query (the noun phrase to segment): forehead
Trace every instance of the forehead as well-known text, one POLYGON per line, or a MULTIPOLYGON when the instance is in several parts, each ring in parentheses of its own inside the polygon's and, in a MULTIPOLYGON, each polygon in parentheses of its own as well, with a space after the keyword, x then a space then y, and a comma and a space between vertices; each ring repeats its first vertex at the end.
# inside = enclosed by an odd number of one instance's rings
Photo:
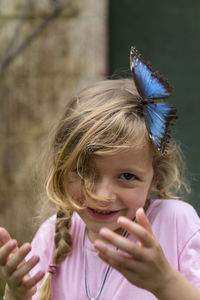
POLYGON ((137 168, 143 170, 147 170, 148 168, 152 168, 153 164, 153 157, 152 152, 148 144, 146 144, 142 146, 144 147, 134 148, 129 148, 125 150, 120 150, 117 152, 113 154, 94 154, 93 158, 97 168, 99 167, 110 168, 118 168, 120 169, 125 168, 127 169, 132 167, 137 168))

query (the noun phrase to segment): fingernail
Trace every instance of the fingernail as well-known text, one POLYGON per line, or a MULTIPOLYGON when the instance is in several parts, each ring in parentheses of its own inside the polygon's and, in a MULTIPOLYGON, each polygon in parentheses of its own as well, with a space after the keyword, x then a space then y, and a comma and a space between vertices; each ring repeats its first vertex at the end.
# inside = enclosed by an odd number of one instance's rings
POLYGON ((102 248, 104 245, 102 241, 98 240, 97 239, 94 243, 94 247, 98 250, 102 249, 102 248))
POLYGON ((17 241, 15 240, 10 240, 8 243, 10 247, 13 247, 17 245, 17 241))
POLYGON ((40 261, 39 257, 35 255, 31 258, 31 259, 33 263, 36 263, 40 261))
POLYGON ((142 213, 144 212, 144 209, 142 208, 138 208, 137 212, 142 213))
POLYGON ((108 235, 108 230, 105 228, 101 228, 99 233, 101 234, 99 235, 106 236, 108 235))
POLYGON ((26 251, 30 251, 31 249, 31 248, 30 244, 24 244, 24 246, 23 244, 21 248, 26 251))
POLYGON ((45 272, 41 270, 38 272, 38 275, 40 278, 41 281, 41 278, 45 276, 45 272))
POLYGON ((94 243, 94 247, 97 248, 102 244, 99 244, 99 240, 96 240, 94 243))
POLYGON ((126 218, 121 216, 121 217, 118 218, 118 222, 125 224, 127 223, 127 219, 126 218))

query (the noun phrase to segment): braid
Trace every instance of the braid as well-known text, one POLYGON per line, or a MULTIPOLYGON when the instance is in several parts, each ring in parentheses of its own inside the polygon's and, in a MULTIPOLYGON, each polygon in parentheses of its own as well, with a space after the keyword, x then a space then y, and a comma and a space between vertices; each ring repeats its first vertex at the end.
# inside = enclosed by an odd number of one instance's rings
POLYGON ((54 240, 56 248, 55 252, 54 253, 53 263, 61 263, 67 256, 70 252, 72 247, 72 238, 69 232, 69 230, 71 226, 71 219, 72 213, 70 213, 68 218, 67 219, 65 213, 60 210, 57 214, 56 227, 55 235, 54 240))
MULTIPOLYGON (((68 218, 66 215, 61 209, 57 214, 55 229, 55 234, 54 238, 55 246, 55 250, 53 258, 52 263, 57 264, 61 263, 69 254, 72 248, 72 238, 69 232, 69 230, 71 226, 71 222, 72 212, 68 212, 68 218)), ((47 273, 46 277, 43 282, 40 288, 40 294, 39 299, 42 300, 51 300, 52 280, 52 275, 53 274, 47 273)))

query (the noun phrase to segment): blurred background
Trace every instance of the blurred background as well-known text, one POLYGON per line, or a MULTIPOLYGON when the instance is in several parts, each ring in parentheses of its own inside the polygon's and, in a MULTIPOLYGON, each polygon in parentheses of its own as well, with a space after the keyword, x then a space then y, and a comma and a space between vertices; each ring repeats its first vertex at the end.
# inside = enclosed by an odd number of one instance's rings
POLYGON ((154 69, 158 71, 169 79, 174 89, 173 97, 169 100, 177 106, 179 118, 174 129, 175 138, 179 141, 185 156, 186 164, 188 168, 187 173, 189 179, 191 183, 192 191, 190 197, 186 200, 192 203, 200 215, 200 143, 199 139, 200 117, 200 97, 198 92, 200 76, 200 2, 197 0, 190 2, 179 0, 173 1, 169 0, 161 1, 157 0, 147 1, 126 0, 122 1, 118 0, 112 1, 109 2, 109 37, 108 41, 109 57, 108 63, 109 69, 109 74, 117 73, 129 68, 129 62, 127 58, 127 53, 131 45, 136 45, 145 58, 153 64, 154 69))
POLYGON ((192 185, 192 192, 189 200, 200 214, 200 191, 199 186, 200 178, 199 141, 199 97, 198 93, 200 72, 200 63, 199 59, 200 47, 200 2, 196 0, 190 2, 178 0, 174 1, 167 0, 163 1, 109 0, 96 1, 92 0, 0 0, 0 162, 0 226, 5 226, 20 243, 31 240, 36 229, 34 225, 35 208, 40 197, 38 179, 38 172, 43 150, 54 121, 63 109, 67 100, 71 98, 76 92, 90 83, 114 74, 118 76, 130 76, 129 69, 129 53, 131 45, 135 45, 147 60, 153 63, 154 69, 168 77, 174 88, 174 96, 170 99, 178 107, 179 117, 175 131, 175 135, 181 143, 188 167, 189 175, 192 185))

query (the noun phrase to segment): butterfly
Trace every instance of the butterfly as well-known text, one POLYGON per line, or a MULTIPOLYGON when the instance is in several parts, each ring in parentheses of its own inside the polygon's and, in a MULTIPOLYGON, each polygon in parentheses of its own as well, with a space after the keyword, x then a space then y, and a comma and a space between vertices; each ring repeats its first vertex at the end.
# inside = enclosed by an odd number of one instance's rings
POLYGON ((140 96, 139 101, 143 107, 143 113, 150 138, 152 139, 157 148, 161 153, 161 154, 165 154, 166 145, 169 141, 170 137, 170 129, 173 124, 177 118, 177 110, 169 103, 162 100, 171 97, 172 93, 172 88, 170 84, 166 78, 157 72, 153 71, 152 66, 143 59, 141 55, 135 47, 131 47, 130 56, 130 66, 133 78, 137 89, 140 96))

